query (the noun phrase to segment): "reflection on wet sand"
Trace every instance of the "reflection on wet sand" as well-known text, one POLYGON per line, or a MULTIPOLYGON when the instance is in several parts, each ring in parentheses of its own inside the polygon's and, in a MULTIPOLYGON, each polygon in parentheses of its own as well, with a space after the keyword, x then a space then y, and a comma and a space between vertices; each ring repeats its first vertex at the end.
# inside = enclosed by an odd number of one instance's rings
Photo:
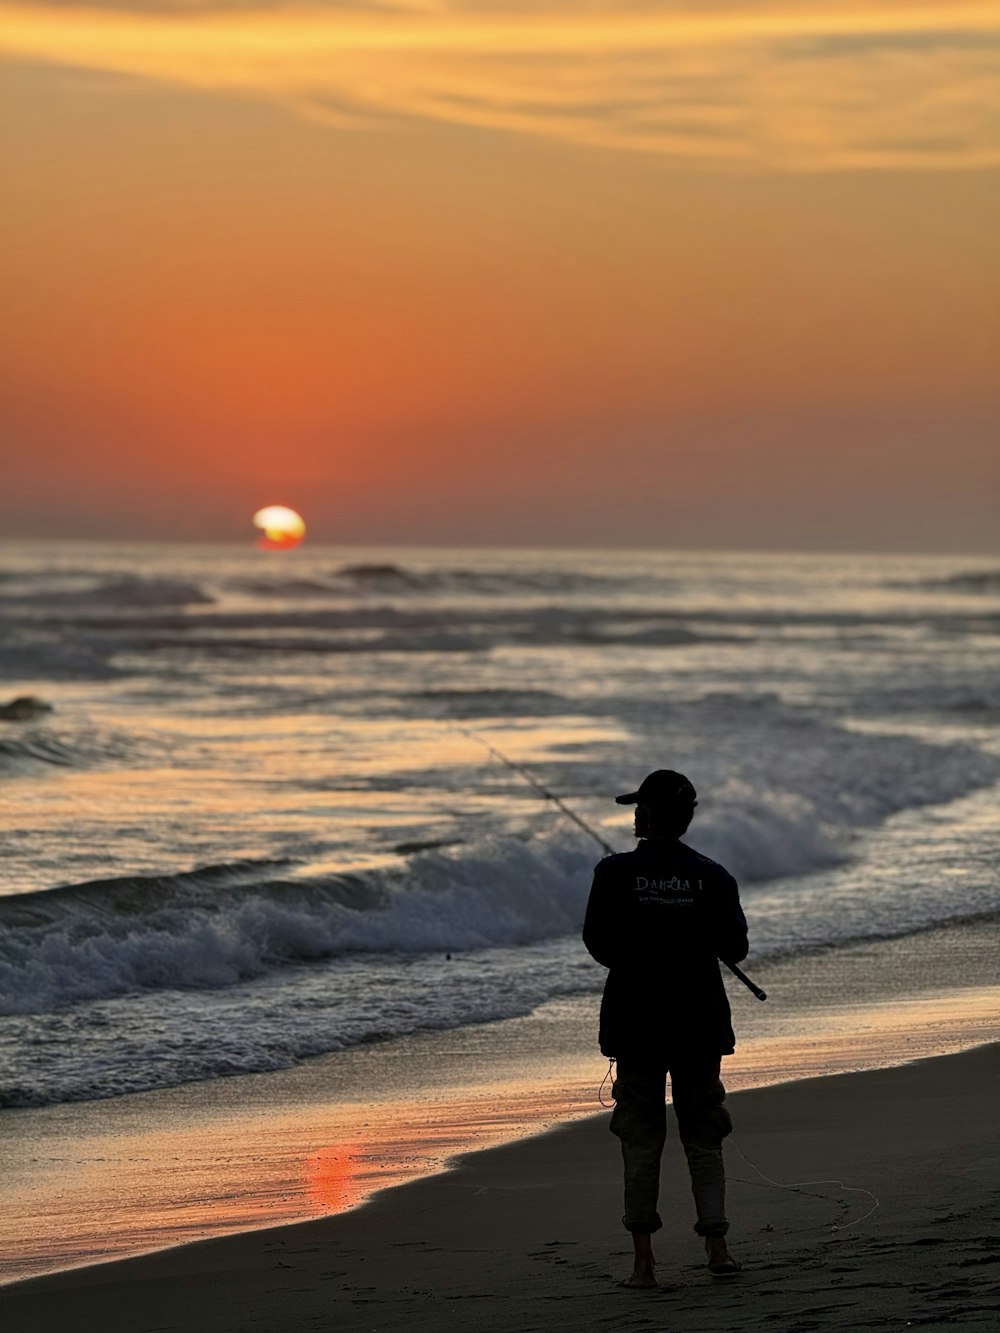
MULTIPOLYGON (((594 997, 554 1001, 527 1017, 455 1032, 433 1033, 323 1057, 288 1071, 211 1082, 115 1100, 9 1112, 0 1121, 0 1163, 10 1183, 0 1232, 6 1280, 182 1243, 199 1238, 351 1210, 376 1191, 441 1170, 455 1155, 507 1142, 601 1110, 596 1093, 606 1068, 593 1046, 594 997)), ((1000 988, 930 989, 919 995, 870 1003, 830 1002, 822 984, 824 964, 820 957, 797 984, 825 1003, 811 1008, 794 990, 792 975, 803 961, 760 971, 773 1000, 744 1010, 746 1034, 724 1072, 729 1091, 895 1064, 997 1040, 1000 988)), ((894 942, 880 946, 891 959, 894 942)))

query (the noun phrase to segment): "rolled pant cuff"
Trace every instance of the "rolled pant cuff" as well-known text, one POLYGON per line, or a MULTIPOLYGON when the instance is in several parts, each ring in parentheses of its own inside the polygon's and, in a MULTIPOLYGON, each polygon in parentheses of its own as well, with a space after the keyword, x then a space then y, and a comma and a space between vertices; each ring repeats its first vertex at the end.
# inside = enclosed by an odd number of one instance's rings
POLYGON ((624 1226, 628 1232, 645 1235, 650 1235, 661 1229, 663 1224, 660 1217, 657 1213, 652 1220, 646 1221, 632 1222, 625 1216, 621 1217, 624 1226))
POLYGON ((725 1236, 728 1232, 729 1228, 729 1223, 727 1219, 720 1222, 705 1222, 699 1221, 694 1224, 694 1229, 697 1234, 706 1238, 720 1238, 725 1236))

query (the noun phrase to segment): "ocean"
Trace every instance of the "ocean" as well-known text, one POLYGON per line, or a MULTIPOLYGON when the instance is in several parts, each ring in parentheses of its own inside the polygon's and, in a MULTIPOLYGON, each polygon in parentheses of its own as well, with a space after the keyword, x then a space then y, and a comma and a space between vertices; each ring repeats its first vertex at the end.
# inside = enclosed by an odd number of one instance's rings
POLYGON ((598 994, 605 978, 578 939, 598 844, 489 747, 524 769, 615 848, 632 846, 631 815, 612 801, 657 766, 685 771, 700 795, 688 841, 737 876, 750 925, 753 964, 850 948, 995 914, 1000 904, 1000 671, 1000 562, 995 558, 640 552, 300 548, 282 553, 220 546, 24 542, 0 544, 0 704, 25 695, 39 701, 0 721, 3 883, 0 887, 0 1106, 37 1108, 288 1068, 329 1052, 527 1015, 554 999, 598 994))

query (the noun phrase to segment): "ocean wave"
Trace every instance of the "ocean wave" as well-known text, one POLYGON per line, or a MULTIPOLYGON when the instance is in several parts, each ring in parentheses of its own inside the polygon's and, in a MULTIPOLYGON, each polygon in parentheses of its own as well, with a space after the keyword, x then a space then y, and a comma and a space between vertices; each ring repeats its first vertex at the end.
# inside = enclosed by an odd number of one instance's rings
POLYGON ((573 711, 574 704, 561 694, 546 690, 497 688, 435 689, 416 691, 410 698, 417 702, 421 714, 443 720, 494 717, 527 717, 560 716, 573 711))
POLYGON ((580 626, 568 625, 564 631, 557 636, 557 641, 568 641, 583 645, 606 646, 657 647, 684 646, 699 643, 737 642, 735 636, 715 633, 705 634, 682 625, 661 622, 657 619, 655 623, 607 624, 596 623, 580 626))
POLYGON ((987 721, 1000 712, 1000 679, 995 672, 988 675, 984 672, 978 679, 952 682, 939 681, 931 688, 920 685, 886 687, 855 705, 854 711, 860 715, 867 714, 900 716, 917 715, 964 718, 970 722, 987 721))
POLYGON ((63 639, 50 636, 20 634, 19 638, 6 641, 0 648, 0 679, 15 682, 42 680, 111 680, 125 674, 109 661, 116 647, 81 634, 63 639))
MULTIPOLYGON (((523 946, 402 958, 396 953, 339 958, 335 966, 288 969, 279 977, 248 981, 208 993, 178 990, 132 994, 124 1000, 99 1000, 42 1014, 20 1013, 1 1020, 7 1057, 0 1089, 0 1107, 26 1107, 105 1098, 221 1077, 286 1069, 308 1058, 421 1032, 447 1030, 529 1014, 541 1004, 558 997, 590 995, 594 1030, 605 972, 587 957, 575 932, 572 937, 523 946)), ((754 927, 753 961, 745 965, 753 976, 764 960, 801 957, 823 950, 900 937, 930 929, 941 922, 890 920, 888 910, 868 928, 852 918, 843 922, 841 935, 822 939, 768 932, 779 923, 751 898, 748 905, 754 927)), ((995 921, 997 910, 956 912, 948 924, 995 921)), ((732 983, 734 1006, 752 1002, 732 983)))
POLYGON ((50 1013, 17 1015, 3 1019, 4 1046, 10 1053, 0 1085, 0 1106, 32 1106, 109 1097, 218 1077, 286 1068, 306 1058, 421 1031, 445 1030, 527 1014, 552 996, 597 992, 604 974, 576 945, 570 952, 561 942, 402 959, 395 954, 338 959, 336 966, 289 969, 279 978, 251 981, 207 993, 172 990, 166 1005, 163 993, 131 994, 126 1001, 94 1001, 50 1013))
POLYGON ((88 921, 100 922, 118 919, 134 924, 148 909, 196 907, 200 903, 208 909, 217 907, 223 890, 261 884, 269 873, 288 870, 297 863, 288 860, 244 859, 199 867, 194 871, 163 875, 133 875, 81 882, 30 893, 0 897, 0 928, 79 925, 86 931, 88 921))
MULTIPOLYGON (((367 632, 452 633, 543 646, 577 641, 581 644, 731 642, 753 639, 754 634, 818 629, 830 635, 874 635, 881 638, 898 630, 910 632, 916 627, 943 634, 962 634, 1000 627, 1000 618, 989 612, 937 612, 916 617, 909 613, 870 615, 863 612, 776 612, 750 609, 685 611, 662 608, 630 608, 607 602, 526 604, 482 603, 472 607, 427 603, 404 606, 387 602, 368 603, 341 598, 338 605, 239 606, 217 607, 187 615, 183 606, 173 608, 150 602, 141 615, 102 614, 99 605, 78 608, 59 607, 58 630, 94 637, 98 631, 110 631, 120 639, 124 632, 155 636, 211 635, 240 644, 239 634, 290 634, 367 632)), ((37 633, 55 626, 35 614, 29 625, 37 633)))
POLYGON ((289 579, 276 577, 268 579, 255 578, 229 580, 226 585, 227 589, 262 598, 289 599, 304 598, 343 597, 343 588, 315 579, 289 579))
POLYGON ((67 744, 48 731, 33 731, 14 738, 0 736, 0 771, 13 772, 23 771, 25 767, 43 764, 72 767, 80 762, 80 756, 71 744, 67 744))
POLYGON ((198 605, 210 604, 216 600, 195 584, 173 579, 129 577, 101 583, 90 583, 83 586, 40 588, 14 596, 5 596, 0 600, 7 609, 64 607, 71 608, 102 607, 135 608, 198 605))
POLYGON ((360 586, 394 590, 410 587, 428 587, 427 578, 408 571, 403 567, 390 563, 380 564, 358 564, 343 566, 336 573, 335 577, 360 586))
MULTIPOLYGON (((45 1012, 72 1003, 157 989, 220 989, 296 965, 372 953, 418 954, 526 945, 579 931, 596 855, 593 842, 565 825, 527 840, 511 837, 417 852, 401 867, 348 874, 288 872, 288 863, 240 863, 157 877, 137 876, 72 886, 0 900, 0 1012, 45 1012)), ((816 872, 850 860, 859 831, 906 807, 945 802, 995 780, 1000 762, 959 747, 930 747, 906 737, 868 737, 830 729, 806 717, 790 724, 808 743, 795 752, 777 735, 776 706, 764 700, 757 711, 772 746, 770 765, 762 750, 754 750, 756 777, 730 777, 714 787, 690 839, 701 852, 725 864, 741 883, 752 884, 816 872)), ((621 831, 608 839, 626 846, 631 840, 621 831)), ((713 702, 717 725, 726 725, 718 702, 713 702)))
POLYGON ((346 955, 392 951, 413 954, 524 943, 566 934, 578 927, 594 857, 588 847, 552 840, 538 847, 512 842, 458 855, 432 849, 412 856, 406 871, 287 878, 244 867, 197 871, 178 876, 136 877, 68 887, 0 901, 0 1013, 41 1012, 69 1003, 152 989, 212 989, 226 987, 286 965, 346 955))
POLYGON ((917 586, 923 590, 991 595, 1000 594, 1000 568, 991 570, 979 570, 957 573, 944 578, 923 581, 916 585, 901 585, 910 587, 917 586))
MULTIPOLYGON (((267 598, 311 599, 377 596, 406 598, 415 594, 466 596, 497 598, 514 595, 558 596, 622 590, 635 581, 632 575, 598 575, 580 571, 537 568, 531 569, 479 570, 456 568, 417 570, 392 562, 363 562, 343 565, 327 573, 305 578, 268 577, 230 578, 224 581, 222 590, 267 598)), ((676 586, 676 580, 654 577, 657 589, 664 593, 676 586)))
MULTIPOLYGON (((834 634, 868 633, 880 636, 898 629, 912 631, 916 625, 933 632, 964 633, 1000 624, 993 614, 944 611, 915 617, 912 613, 870 614, 863 612, 776 612, 764 609, 680 610, 661 607, 631 608, 610 602, 528 604, 519 602, 456 606, 428 603, 402 606, 384 600, 374 603, 340 599, 340 605, 217 606, 188 615, 180 603, 174 608, 150 600, 141 616, 102 615, 98 605, 82 607, 78 615, 68 606, 60 606, 58 628, 89 636, 106 629, 120 638, 125 631, 151 635, 215 635, 220 640, 241 634, 306 634, 312 632, 448 632, 543 646, 576 641, 584 644, 626 642, 677 643, 743 640, 758 632, 818 629, 834 634)), ((29 625, 35 633, 52 626, 35 615, 29 625)))
MULTIPOLYGON (((619 624, 614 616, 529 616, 518 614, 470 619, 422 614, 405 617, 382 608, 378 613, 338 612, 275 616, 234 616, 227 621, 199 617, 195 620, 145 619, 133 646, 145 652, 180 648, 233 658, 249 654, 487 652, 504 645, 539 647, 579 646, 648 648, 746 642, 748 634, 704 633, 656 618, 619 624)), ((90 626, 120 630, 120 623, 90 622, 90 626)))
POLYGON ((152 748, 158 749, 162 743, 127 733, 83 727, 70 730, 54 730, 47 726, 32 726, 18 731, 17 735, 0 734, 0 775, 11 777, 38 770, 39 766, 84 769, 102 765, 132 762, 149 754, 152 748))
MULTIPOLYGON (((337 570, 334 577, 353 587, 381 593, 432 592, 501 596, 519 593, 542 595, 563 595, 624 587, 634 582, 634 574, 603 575, 550 568, 515 569, 509 568, 500 571, 474 570, 458 568, 417 571, 392 563, 349 564, 337 570)), ((674 580, 660 577, 654 581, 664 591, 674 585, 674 580)))

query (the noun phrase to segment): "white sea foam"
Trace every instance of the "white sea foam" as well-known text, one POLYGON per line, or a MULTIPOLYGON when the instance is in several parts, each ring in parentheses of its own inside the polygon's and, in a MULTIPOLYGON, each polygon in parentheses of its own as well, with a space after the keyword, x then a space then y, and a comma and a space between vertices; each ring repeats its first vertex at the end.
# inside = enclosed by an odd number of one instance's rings
MULTIPOLYGON (((558 995, 591 994, 596 1043, 597 996, 606 973, 587 957, 576 934, 520 946, 413 953, 352 953, 325 964, 300 965, 208 991, 171 989, 140 992, 4 1019, 10 1057, 0 1092, 0 1104, 25 1105, 110 1096, 199 1079, 283 1068, 299 1060, 374 1040, 516 1016, 558 995)), ((763 884, 744 893, 754 949, 746 966, 753 974, 768 955, 910 933, 937 922, 996 913, 1000 908, 1000 889, 992 869, 1000 853, 1000 833, 994 819, 996 792, 987 790, 927 816, 908 810, 868 839, 867 859, 806 877, 763 884), (961 876, 954 875, 952 820, 959 822, 970 856, 961 876), (933 892, 918 892, 923 879, 933 892)), ((407 919, 429 944, 428 919, 440 924, 440 913, 419 892, 406 903, 407 919)), ((215 883, 254 872, 247 867, 215 868, 215 883)), ((570 872, 576 851, 564 846, 553 859, 570 872)), ((748 998, 732 983, 735 1010, 748 998)), ((511 900, 515 915, 523 912, 523 901, 511 900)))
POLYGON ((436 850, 413 856, 405 876, 371 873, 367 878, 330 876, 239 885, 193 875, 149 881, 137 878, 39 895, 23 906, 17 899, 0 901, 0 1004, 3 1012, 41 1012, 69 1002, 147 989, 223 987, 289 964, 361 952, 419 953, 518 944, 568 933, 579 927, 593 855, 589 847, 552 840, 532 848, 520 843, 483 847, 477 855, 453 856, 436 850))
MULTIPOLYGON (((250 863, 176 876, 134 877, 0 900, 0 1012, 42 1012, 80 1001, 163 988, 218 989, 306 962, 368 953, 428 954, 515 946, 575 934, 581 926, 595 853, 594 844, 575 828, 531 839, 495 838, 470 847, 425 850, 412 856, 403 870, 347 875, 274 876, 274 867, 250 863)), ((935 752, 935 764, 900 781, 913 757, 927 748, 905 737, 881 744, 882 773, 859 772, 852 787, 833 772, 831 747, 810 798, 801 791, 767 787, 767 767, 760 763, 758 786, 730 780, 707 802, 689 841, 725 865, 745 884, 811 873, 849 860, 859 831, 899 809, 952 799, 995 777, 1000 764, 981 757, 977 768, 961 747, 935 752)), ((900 919, 923 924, 930 891, 917 889, 910 903, 899 903, 900 919)), ((842 762, 860 766, 872 741, 846 733, 842 762)), ((789 775, 803 785, 817 759, 801 756, 789 775)))
POLYGON ((846 938, 910 929, 987 908, 996 885, 987 833, 946 837, 961 817, 944 804, 996 781, 1000 764, 988 724, 999 710, 994 560, 880 560, 632 553, 338 552, 305 546, 282 554, 194 547, 0 547, 1 670, 11 695, 37 693, 55 704, 53 715, 0 728, 0 779, 15 811, 3 853, 8 887, 33 890, 0 900, 0 1041, 16 1053, 6 1094, 12 1102, 103 1095, 276 1065, 358 1041, 521 1013, 551 993, 599 987, 602 974, 581 952, 577 938, 596 850, 552 805, 450 722, 483 732, 620 846, 631 845, 625 816, 609 800, 657 766, 687 771, 701 794, 691 844, 727 865, 742 883, 757 951, 835 945, 846 938), (903 838, 883 864, 872 850, 898 821, 916 820, 903 838), (936 861, 926 857, 927 829, 944 829, 936 861))

